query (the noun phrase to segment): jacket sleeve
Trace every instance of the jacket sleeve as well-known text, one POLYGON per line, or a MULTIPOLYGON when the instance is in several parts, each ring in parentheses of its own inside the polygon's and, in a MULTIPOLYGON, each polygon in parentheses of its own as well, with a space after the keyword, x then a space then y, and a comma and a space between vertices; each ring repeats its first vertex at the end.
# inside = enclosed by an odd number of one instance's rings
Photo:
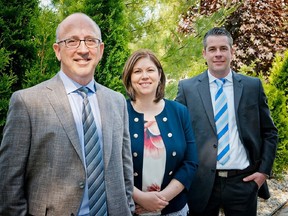
POLYGON ((0 182, 0 215, 11 216, 17 215, 19 216, 27 214, 27 200, 25 196, 24 186, 26 165, 30 147, 30 135, 31 137, 29 113, 26 108, 26 105, 18 91, 12 95, 10 102, 6 123, 3 132, 3 137, 0 148, 0 171, 1 175, 0 182))
POLYGON ((181 117, 180 115, 181 120, 186 143, 186 149, 184 153, 184 157, 181 164, 180 165, 178 170, 175 174, 174 178, 178 180, 184 185, 187 190, 189 190, 192 180, 195 176, 198 168, 198 159, 197 148, 195 142, 195 137, 192 129, 190 116, 187 108, 183 106, 183 112, 181 112, 181 117))
POLYGON ((134 202, 132 198, 133 188, 134 188, 133 175, 133 165, 131 153, 131 145, 129 129, 129 124, 127 106, 126 100, 125 100, 123 96, 124 110, 124 119, 123 121, 125 125, 124 127, 123 138, 123 149, 122 151, 124 175, 125 180, 126 192, 128 203, 130 207, 131 212, 135 212, 135 207, 134 202))
POLYGON ((277 147, 278 137, 278 133, 277 129, 274 124, 270 114, 270 112, 267 101, 267 98, 264 92, 262 84, 260 80, 259 81, 259 103, 260 123, 260 127, 262 142, 262 152, 261 163, 259 168, 259 172, 265 173, 270 176, 272 170, 273 164, 275 158, 277 147))

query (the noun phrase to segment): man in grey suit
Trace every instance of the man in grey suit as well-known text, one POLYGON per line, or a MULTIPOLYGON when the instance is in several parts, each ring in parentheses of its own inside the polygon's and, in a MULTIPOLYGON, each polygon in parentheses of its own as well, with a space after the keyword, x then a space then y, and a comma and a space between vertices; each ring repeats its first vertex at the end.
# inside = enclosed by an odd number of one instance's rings
MULTIPOLYGON (((134 204, 132 199, 133 183, 133 170, 130 145, 130 141, 126 103, 124 96, 105 87, 95 82, 94 77, 95 69, 102 57, 104 48, 99 27, 93 20, 83 13, 75 13, 64 19, 59 25, 56 32, 56 42, 53 46, 56 55, 61 64, 61 70, 56 76, 49 80, 27 89, 18 91, 12 95, 0 150, 0 216, 46 215, 57 216, 79 215, 102 216, 106 215, 113 216, 132 215, 134 204), (88 168, 86 164, 84 144, 84 131, 82 123, 82 117, 83 99, 78 90, 84 86, 88 89, 88 98, 97 127, 91 134, 97 133, 100 140, 99 144, 103 153, 104 171, 105 186, 102 194, 103 200, 102 213, 91 213, 90 192, 87 182, 87 172, 88 168)), ((101 198, 96 196, 96 202, 101 198)))
POLYGON ((213 28, 206 33, 203 42, 204 47, 203 54, 208 66, 208 70, 195 77, 179 81, 177 101, 187 106, 190 112, 199 156, 199 169, 190 189, 189 200, 189 215, 214 216, 218 215, 221 207, 226 215, 231 216, 257 216, 257 195, 267 199, 269 195, 266 180, 270 175, 277 148, 277 130, 271 118, 266 98, 261 82, 258 78, 254 78, 235 73, 230 69, 230 65, 234 51, 232 47, 233 40, 229 32, 222 28, 213 28))

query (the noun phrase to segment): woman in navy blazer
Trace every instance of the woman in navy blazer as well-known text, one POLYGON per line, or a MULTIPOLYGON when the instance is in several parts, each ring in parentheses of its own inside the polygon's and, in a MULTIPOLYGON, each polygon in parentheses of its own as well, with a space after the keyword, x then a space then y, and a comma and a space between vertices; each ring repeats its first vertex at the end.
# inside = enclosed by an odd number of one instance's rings
POLYGON ((198 159, 194 136, 191 125, 189 113, 186 107, 179 103, 171 100, 164 99, 165 84, 166 78, 161 65, 159 61, 151 51, 147 50, 138 50, 130 56, 125 65, 123 72, 123 81, 128 95, 130 99, 127 100, 129 117, 129 126, 131 139, 134 173, 134 185, 133 198, 136 204, 135 215, 187 215, 188 210, 187 201, 187 194, 198 167, 198 159))

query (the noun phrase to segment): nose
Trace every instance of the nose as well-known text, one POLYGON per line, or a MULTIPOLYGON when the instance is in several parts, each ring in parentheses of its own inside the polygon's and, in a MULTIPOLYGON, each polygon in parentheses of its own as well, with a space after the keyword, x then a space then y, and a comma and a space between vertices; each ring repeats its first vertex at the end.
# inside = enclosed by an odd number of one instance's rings
POLYGON ((218 56, 222 55, 222 53, 220 49, 217 49, 216 52, 216 56, 218 56))
POLYGON ((81 39, 79 46, 78 45, 77 51, 83 52, 87 52, 89 50, 84 41, 82 40, 81 39))
POLYGON ((145 71, 143 71, 142 76, 144 78, 148 78, 149 76, 149 74, 145 71))

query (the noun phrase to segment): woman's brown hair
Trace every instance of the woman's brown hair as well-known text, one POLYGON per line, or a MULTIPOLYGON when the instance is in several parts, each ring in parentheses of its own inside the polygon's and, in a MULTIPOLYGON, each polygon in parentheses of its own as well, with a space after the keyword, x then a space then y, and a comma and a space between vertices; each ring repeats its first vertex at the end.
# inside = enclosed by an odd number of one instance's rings
POLYGON ((135 96, 135 92, 133 88, 132 87, 131 80, 131 76, 133 72, 133 69, 137 61, 143 58, 148 58, 154 63, 157 68, 159 72, 160 77, 160 81, 156 91, 154 102, 159 102, 163 97, 164 99, 165 90, 166 78, 161 64, 153 52, 147 49, 141 49, 136 51, 128 58, 128 59, 125 64, 122 75, 122 80, 124 85, 126 89, 127 94, 132 101, 136 100, 135 96))

